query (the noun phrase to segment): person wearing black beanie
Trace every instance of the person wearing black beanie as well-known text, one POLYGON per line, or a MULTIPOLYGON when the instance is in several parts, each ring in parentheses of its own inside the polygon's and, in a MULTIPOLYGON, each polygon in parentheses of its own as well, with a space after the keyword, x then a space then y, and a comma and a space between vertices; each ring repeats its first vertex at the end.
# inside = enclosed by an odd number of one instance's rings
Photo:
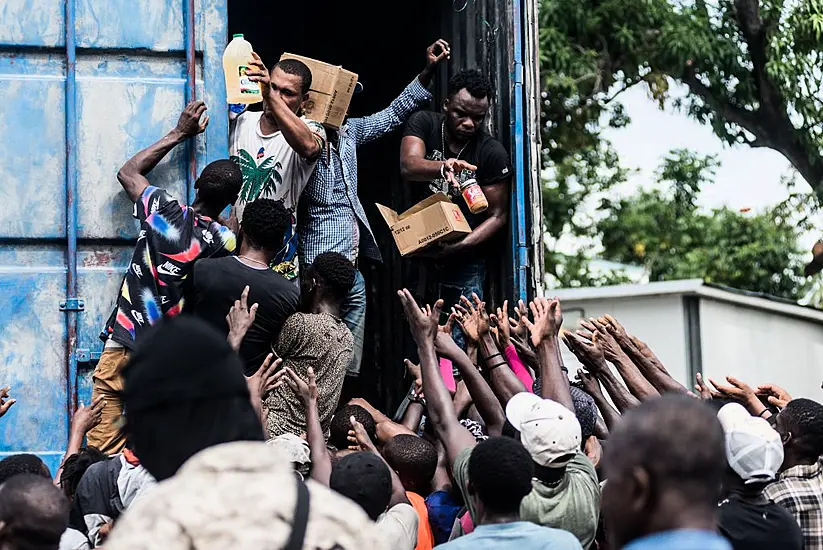
POLYGON ((145 468, 159 481, 172 477, 183 463, 200 451, 214 445, 236 441, 264 441, 264 435, 261 423, 251 404, 241 361, 222 335, 199 319, 181 317, 162 322, 146 337, 123 370, 124 390, 125 430, 145 468))

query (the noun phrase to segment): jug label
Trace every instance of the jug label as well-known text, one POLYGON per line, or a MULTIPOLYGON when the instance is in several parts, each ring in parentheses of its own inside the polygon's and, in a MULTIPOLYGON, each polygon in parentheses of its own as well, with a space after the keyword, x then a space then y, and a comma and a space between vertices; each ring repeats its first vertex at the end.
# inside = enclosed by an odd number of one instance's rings
POLYGON ((256 82, 252 82, 247 75, 247 71, 249 70, 249 67, 240 65, 238 68, 239 74, 239 90, 241 94, 260 94, 260 90, 258 85, 256 82))

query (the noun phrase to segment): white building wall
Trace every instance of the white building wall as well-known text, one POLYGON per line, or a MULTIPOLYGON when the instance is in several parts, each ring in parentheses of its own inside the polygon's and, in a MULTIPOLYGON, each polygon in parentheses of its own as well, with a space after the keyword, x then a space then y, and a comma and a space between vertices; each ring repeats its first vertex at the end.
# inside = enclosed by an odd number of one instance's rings
POLYGON ((784 387, 795 397, 807 397, 823 403, 823 391, 820 386, 823 381, 823 326, 813 321, 790 317, 772 312, 704 298, 700 298, 700 312, 703 373, 719 381, 728 374, 737 377, 751 385, 774 383, 784 387))

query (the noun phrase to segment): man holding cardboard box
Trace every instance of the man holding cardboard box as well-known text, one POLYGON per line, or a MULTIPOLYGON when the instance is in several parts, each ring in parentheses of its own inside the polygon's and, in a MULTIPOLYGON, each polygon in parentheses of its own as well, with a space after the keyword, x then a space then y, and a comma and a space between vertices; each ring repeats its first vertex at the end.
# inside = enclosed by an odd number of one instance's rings
MULTIPOLYGON (((326 134, 323 125, 300 115, 302 108, 309 98, 308 94, 312 81, 312 73, 304 63, 295 59, 280 60, 270 72, 256 53, 247 74, 251 80, 260 84, 264 102, 264 112, 243 112, 230 122, 230 156, 240 167, 243 174, 243 186, 236 207, 237 218, 241 220, 245 204, 261 198, 282 200, 287 208, 294 210, 315 166, 316 161, 325 146, 326 134)), ((275 269, 289 279, 295 279, 297 272, 297 261, 295 257, 297 249, 296 224, 293 214, 292 225, 286 233, 284 245, 275 258, 275 269)))
MULTIPOLYGON (((461 239, 449 234, 449 241, 437 240, 416 254, 429 259, 411 271, 416 284, 410 286, 425 303, 433 303, 438 298, 443 298, 448 306, 459 302, 459 296, 470 296, 475 293, 482 298, 485 281, 485 262, 493 241, 507 225, 511 171, 509 155, 501 143, 485 132, 485 123, 494 91, 488 79, 479 70, 466 70, 455 74, 449 82, 447 99, 443 102, 443 113, 421 112, 409 118, 401 147, 401 171, 403 178, 413 186, 412 196, 415 203, 441 193, 450 195, 459 206, 472 231, 461 239), (488 202, 488 208, 480 214, 472 214, 460 193, 460 186, 472 179, 478 182, 488 202)), ((455 339, 462 344, 464 335, 456 330, 455 339)))
MULTIPOLYGON (((301 266, 309 265, 318 254, 331 251, 341 253, 355 264, 361 255, 380 262, 381 256, 364 210, 358 196, 357 165, 357 148, 387 134, 404 123, 414 113, 433 98, 428 89, 438 64, 450 56, 449 44, 439 39, 426 50, 426 67, 386 109, 366 117, 349 119, 336 131, 330 129, 328 143, 304 192, 299 220, 299 255, 301 266)), ((347 374, 354 377, 359 373, 365 330, 366 286, 362 274, 357 270, 354 285, 342 307, 343 319, 355 337, 354 355, 347 374)))

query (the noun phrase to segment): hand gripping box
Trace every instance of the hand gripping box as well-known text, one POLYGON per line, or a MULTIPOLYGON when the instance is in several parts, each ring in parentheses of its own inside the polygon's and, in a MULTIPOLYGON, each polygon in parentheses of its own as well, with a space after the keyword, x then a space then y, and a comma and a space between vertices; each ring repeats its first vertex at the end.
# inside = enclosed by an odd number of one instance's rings
POLYGON ((280 59, 296 59, 306 64, 312 73, 312 82, 309 93, 309 98, 304 109, 305 117, 336 129, 343 125, 358 79, 358 75, 342 68, 309 58, 285 52, 280 59))

